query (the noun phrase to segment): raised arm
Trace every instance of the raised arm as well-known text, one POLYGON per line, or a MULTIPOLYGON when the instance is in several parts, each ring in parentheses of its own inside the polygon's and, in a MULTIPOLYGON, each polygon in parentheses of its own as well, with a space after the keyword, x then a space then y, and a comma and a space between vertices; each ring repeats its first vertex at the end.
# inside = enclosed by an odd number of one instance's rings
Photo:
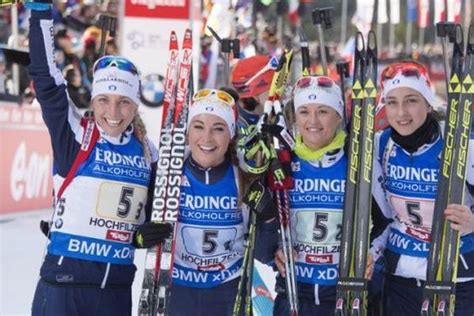
POLYGON ((30 32, 29 36, 30 54, 30 58, 31 62, 29 68, 30 75, 33 80, 38 100, 41 106, 44 120, 49 130, 53 151, 55 170, 60 176, 65 177, 70 168, 79 149, 79 143, 82 138, 82 130, 80 126, 80 116, 75 110, 74 106, 70 102, 66 90, 66 83, 60 71, 56 66, 54 59, 54 39, 53 22, 51 16, 51 9, 46 10, 32 10, 30 21, 30 32))

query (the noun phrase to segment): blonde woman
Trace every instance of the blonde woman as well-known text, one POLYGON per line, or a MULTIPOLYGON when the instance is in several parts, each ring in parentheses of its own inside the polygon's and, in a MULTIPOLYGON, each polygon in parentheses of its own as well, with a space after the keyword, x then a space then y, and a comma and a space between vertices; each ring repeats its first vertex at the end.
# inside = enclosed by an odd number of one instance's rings
MULTIPOLYGON (((133 260, 135 248, 157 243, 170 232, 169 226, 153 224, 155 233, 144 245, 143 238, 137 238, 136 228, 145 222, 150 209, 149 188, 154 182, 154 167, 157 159, 156 150, 146 136, 146 132, 138 114, 140 76, 135 66, 128 59, 107 55, 95 63, 90 109, 93 113, 82 119, 77 113, 75 106, 68 96, 64 79, 54 63, 51 10, 48 3, 27 3, 32 9, 30 24, 30 72, 50 135, 53 152, 55 199, 55 210, 50 228, 45 227, 50 240, 41 270, 32 308, 32 315, 130 315, 132 306, 131 289, 136 269, 133 260)), ((146 224, 140 228, 146 231, 146 224)))

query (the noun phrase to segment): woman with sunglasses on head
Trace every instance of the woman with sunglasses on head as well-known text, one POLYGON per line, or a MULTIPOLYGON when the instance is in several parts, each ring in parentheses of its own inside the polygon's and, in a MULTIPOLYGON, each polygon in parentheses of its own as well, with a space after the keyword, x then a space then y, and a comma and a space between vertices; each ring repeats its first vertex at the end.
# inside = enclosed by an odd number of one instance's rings
MULTIPOLYGON (((340 89, 334 81, 325 76, 313 77, 301 77, 296 83, 293 92, 293 101, 295 114, 296 136, 296 145, 291 165, 295 188, 289 191, 291 225, 295 259, 299 308, 299 315, 334 315, 336 300, 336 289, 339 261, 347 163, 347 156, 344 150, 346 135, 343 124, 344 107, 340 89)), ((273 315, 289 315, 289 303, 286 295, 284 258, 282 249, 278 249, 277 220, 267 221, 259 227, 256 257, 263 262, 271 262, 272 258, 279 272, 277 277, 276 290, 277 294, 273 315)), ((369 258, 367 271, 370 275, 372 268, 372 262, 369 258)))
POLYGON ((174 259, 172 292, 170 304, 170 315, 231 315, 236 295, 241 272, 244 235, 247 229, 248 213, 242 211, 239 201, 239 172, 233 160, 234 138, 236 129, 237 109, 233 99, 226 91, 211 89, 202 89, 195 94, 188 115, 187 142, 191 154, 185 159, 181 188, 181 196, 174 259))
MULTIPOLYGON (((374 255, 384 254, 387 272, 384 290, 384 315, 420 315, 422 305, 424 281, 426 280, 427 266, 431 237, 430 237, 443 141, 443 130, 434 113, 435 97, 431 89, 431 83, 425 68, 419 64, 407 61, 388 66, 382 73, 382 101, 385 107, 389 128, 376 135, 375 147, 374 151, 379 173, 374 172, 374 179, 378 179, 388 203, 388 208, 383 210, 385 215, 394 220, 380 238, 374 242, 374 255)), ((472 197, 474 190, 474 158, 473 151, 474 143, 472 139, 467 168, 467 191, 464 205, 449 205, 443 214, 450 223, 451 227, 461 233, 461 244, 456 287, 456 315, 474 315, 474 304, 472 300, 474 288, 474 216, 471 211, 473 206, 472 197)))
POLYGON ((50 240, 41 270, 32 308, 32 315, 130 315, 132 306, 131 289, 136 269, 133 260, 135 247, 151 246, 170 234, 170 225, 143 224, 149 215, 154 180, 157 156, 155 148, 146 136, 146 131, 138 114, 139 94, 139 76, 136 68, 128 59, 106 55, 95 63, 90 109, 93 113, 81 119, 67 93, 65 81, 54 62, 51 11, 50 5, 43 3, 24 3, 32 10, 30 22, 30 74, 33 79, 44 120, 50 133, 52 146, 55 195, 55 210, 50 227, 42 225, 50 240), (150 225, 155 233, 144 241, 140 236, 141 231, 146 232, 150 225))

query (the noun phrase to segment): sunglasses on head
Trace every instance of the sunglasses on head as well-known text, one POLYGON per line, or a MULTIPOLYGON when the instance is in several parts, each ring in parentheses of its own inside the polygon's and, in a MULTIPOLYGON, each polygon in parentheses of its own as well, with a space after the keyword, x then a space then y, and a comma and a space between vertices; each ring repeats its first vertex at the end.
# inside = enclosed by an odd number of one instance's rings
POLYGON ((127 59, 122 57, 112 56, 104 56, 96 61, 93 68, 93 72, 95 73, 96 71, 110 67, 116 67, 121 70, 130 72, 131 73, 135 75, 139 76, 139 73, 136 67, 132 62, 127 59))
POLYGON ((328 77, 324 76, 312 77, 310 76, 306 76, 301 78, 295 83, 295 88, 301 89, 306 88, 316 83, 316 86, 329 88, 333 86, 334 82, 333 80, 328 77))
MULTIPOLYGON (((403 62, 390 65, 383 70, 381 74, 381 83, 382 89, 384 85, 384 81, 392 79, 399 74, 401 74, 406 77, 415 77, 420 78, 422 75, 426 78, 428 78, 426 68, 422 65, 415 62, 403 62)), ((429 80, 428 81, 429 84, 429 80)))
POLYGON ((215 89, 202 89, 198 91, 193 95, 193 102, 203 99, 203 98, 212 97, 224 102, 226 104, 232 107, 236 104, 232 96, 228 93, 224 91, 215 89))

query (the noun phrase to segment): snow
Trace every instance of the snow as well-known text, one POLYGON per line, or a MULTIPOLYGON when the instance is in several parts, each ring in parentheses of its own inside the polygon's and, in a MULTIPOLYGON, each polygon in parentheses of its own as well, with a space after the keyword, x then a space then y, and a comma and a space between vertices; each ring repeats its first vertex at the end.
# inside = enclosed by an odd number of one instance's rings
MULTIPOLYGON (((0 216, 0 316, 31 315, 31 305, 36 284, 39 278, 39 270, 47 244, 47 240, 39 229, 39 223, 41 219, 46 220, 51 217, 51 209, 29 211, 24 213, 0 216)), ((133 315, 136 315, 136 308, 143 276, 143 268, 146 250, 137 250, 135 260, 138 269, 133 287, 133 315)), ((269 286, 274 296, 274 274, 270 268, 256 261, 256 265, 260 272, 262 277, 269 286)))

